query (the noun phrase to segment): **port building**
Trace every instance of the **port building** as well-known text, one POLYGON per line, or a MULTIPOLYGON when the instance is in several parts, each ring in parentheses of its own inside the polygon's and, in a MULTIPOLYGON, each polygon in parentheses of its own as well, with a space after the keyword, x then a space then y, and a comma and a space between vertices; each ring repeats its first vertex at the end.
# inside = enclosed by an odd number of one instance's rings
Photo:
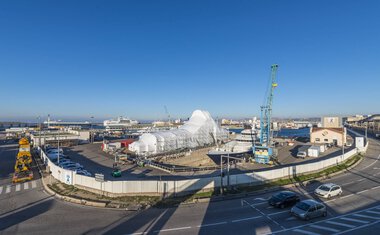
POLYGON ((322 127, 312 127, 310 130, 310 142, 317 145, 332 144, 338 146, 342 146, 346 144, 347 138, 347 133, 346 129, 342 125, 342 119, 338 117, 322 117, 322 127))
POLYGON ((195 110, 188 121, 183 125, 175 129, 164 131, 150 133, 146 133, 140 136, 139 140, 134 142, 129 145, 129 150, 134 152, 139 155, 150 155, 168 152, 178 150, 195 148, 214 144, 218 141, 224 140, 227 138, 228 132, 222 128, 218 126, 208 111, 195 110))

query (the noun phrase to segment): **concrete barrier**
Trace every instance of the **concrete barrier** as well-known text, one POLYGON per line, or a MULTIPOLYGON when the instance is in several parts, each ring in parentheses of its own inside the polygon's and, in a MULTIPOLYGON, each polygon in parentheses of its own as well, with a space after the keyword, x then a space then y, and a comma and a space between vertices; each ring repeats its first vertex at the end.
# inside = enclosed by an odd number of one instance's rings
MULTIPOLYGON (((75 172, 63 169, 57 166, 49 160, 44 152, 39 147, 40 155, 50 168, 51 175, 58 180, 64 183, 69 184, 94 192, 109 196, 134 195, 158 195, 162 196, 187 194, 189 192, 213 190, 221 186, 221 181, 220 177, 213 177, 182 180, 138 180, 116 181, 106 181, 102 182, 96 181, 94 177, 90 177, 77 174, 75 172)), ((316 162, 307 163, 291 166, 285 166, 280 168, 242 174, 230 175, 230 185, 256 185, 283 178, 287 178, 308 173, 316 172, 341 163, 360 152, 356 147, 343 155, 333 157, 316 162)), ((223 185, 227 185, 227 177, 223 177, 223 185)), ((364 149, 367 150, 368 146, 368 140, 364 149)))

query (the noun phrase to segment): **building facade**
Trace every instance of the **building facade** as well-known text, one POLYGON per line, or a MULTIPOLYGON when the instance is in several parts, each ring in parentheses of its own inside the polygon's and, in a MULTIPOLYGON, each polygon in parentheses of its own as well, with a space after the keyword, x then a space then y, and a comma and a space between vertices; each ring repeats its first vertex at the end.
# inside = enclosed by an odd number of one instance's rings
POLYGON ((332 144, 337 146, 341 146, 347 142, 347 135, 346 128, 340 127, 341 128, 318 127, 314 127, 310 129, 310 142, 314 144, 332 144))

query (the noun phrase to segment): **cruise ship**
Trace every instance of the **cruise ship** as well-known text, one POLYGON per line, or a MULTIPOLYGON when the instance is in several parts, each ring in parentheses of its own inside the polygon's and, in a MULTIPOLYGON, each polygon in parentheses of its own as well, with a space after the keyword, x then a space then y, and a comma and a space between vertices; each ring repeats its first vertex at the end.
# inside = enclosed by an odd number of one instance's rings
POLYGON ((106 131, 122 131, 131 126, 136 125, 139 123, 137 120, 131 120, 131 119, 120 116, 115 120, 113 119, 104 121, 103 124, 105 127, 106 131))
POLYGON ((227 155, 236 157, 239 156, 252 152, 252 146, 256 143, 254 142, 259 141, 258 136, 258 132, 254 129, 244 129, 241 133, 237 135, 235 139, 227 143, 222 147, 218 147, 215 149, 209 151, 207 155, 210 157, 214 158, 219 157, 222 155, 228 156, 227 155))

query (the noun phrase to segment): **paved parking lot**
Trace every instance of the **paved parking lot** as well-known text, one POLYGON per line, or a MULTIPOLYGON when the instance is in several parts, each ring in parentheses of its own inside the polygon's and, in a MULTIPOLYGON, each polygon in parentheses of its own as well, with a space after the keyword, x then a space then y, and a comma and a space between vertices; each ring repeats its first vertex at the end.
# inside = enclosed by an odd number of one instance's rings
POLYGON ((138 179, 155 176, 158 177, 161 175, 168 175, 167 173, 155 169, 147 168, 143 168, 130 164, 120 165, 122 172, 122 177, 117 178, 113 178, 111 174, 113 167, 114 162, 114 157, 111 155, 106 153, 101 150, 101 143, 95 143, 93 144, 88 144, 80 145, 68 148, 64 148, 64 154, 70 157, 72 161, 77 162, 84 166, 86 170, 93 174, 98 173, 104 174, 106 180, 119 180, 138 179))

